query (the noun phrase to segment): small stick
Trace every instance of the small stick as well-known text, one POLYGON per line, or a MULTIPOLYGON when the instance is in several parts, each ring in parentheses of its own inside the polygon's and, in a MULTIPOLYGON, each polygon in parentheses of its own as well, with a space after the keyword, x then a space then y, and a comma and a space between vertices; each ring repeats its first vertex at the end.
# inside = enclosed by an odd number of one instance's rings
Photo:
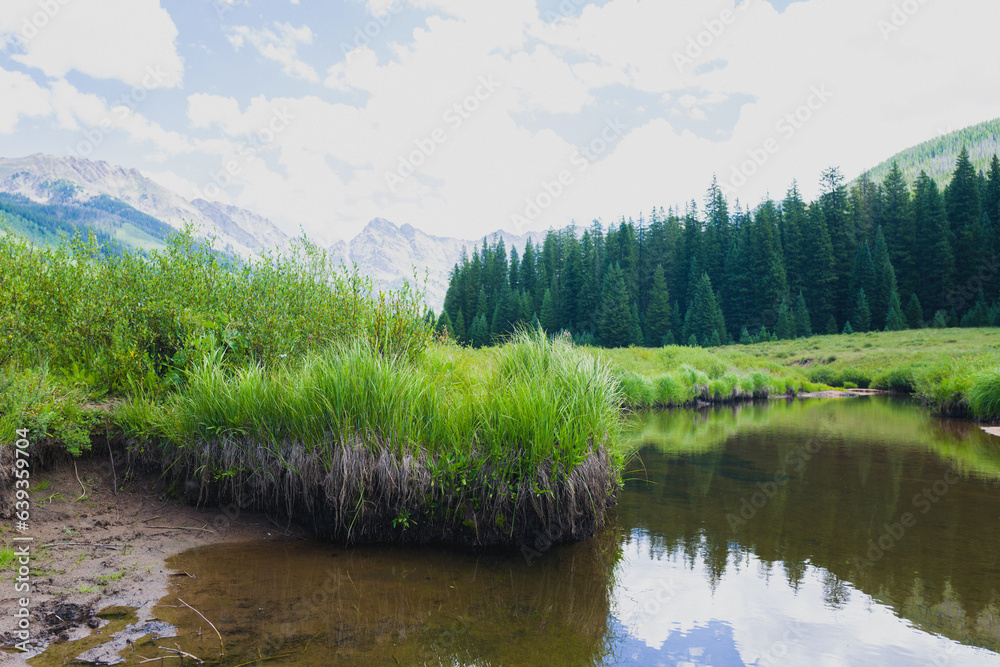
POLYGON ((84 546, 111 549, 119 549, 122 547, 115 545, 87 543, 51 543, 49 544, 44 544, 39 548, 50 547, 84 546))
POLYGON ((181 604, 190 609, 196 613, 211 626, 216 633, 220 641, 220 644, 223 654, 225 653, 224 644, 222 636, 214 624, 210 621, 199 611, 179 598, 178 600, 181 604))
POLYGON ((75 502, 79 502, 81 500, 87 497, 87 491, 84 485, 79 476, 77 467, 76 460, 74 460, 74 471, 77 479, 80 484, 83 491, 82 495, 77 498, 75 502))
POLYGON ((148 526, 148 528, 153 529, 181 530, 192 530, 208 532, 214 534, 215 531, 206 528, 190 527, 181 527, 159 526, 148 526))
POLYGON ((111 448, 110 439, 107 439, 108 448, 109 454, 113 475, 114 490, 114 494, 117 498, 118 494, 118 490, 116 470, 113 455, 112 449, 111 448))

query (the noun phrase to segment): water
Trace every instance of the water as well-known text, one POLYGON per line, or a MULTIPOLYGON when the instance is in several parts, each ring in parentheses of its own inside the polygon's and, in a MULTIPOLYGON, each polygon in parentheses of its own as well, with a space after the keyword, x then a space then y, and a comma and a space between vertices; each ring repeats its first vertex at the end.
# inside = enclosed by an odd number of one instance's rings
MULTIPOLYGON (((178 596, 214 622, 225 640, 227 666, 282 654, 275 664, 472 665, 1000 665, 1000 441, 969 424, 936 420, 910 403, 874 398, 762 404, 713 410, 645 414, 634 418, 631 431, 638 455, 608 529, 585 543, 549 548, 542 541, 521 553, 480 556, 433 548, 343 547, 306 542, 206 547, 176 556, 170 565, 197 576, 177 578, 176 591, 161 603, 175 606, 178 596)), ((180 626, 180 637, 166 643, 206 659, 219 657, 219 639, 207 624, 186 608, 162 608, 161 617, 180 626)))

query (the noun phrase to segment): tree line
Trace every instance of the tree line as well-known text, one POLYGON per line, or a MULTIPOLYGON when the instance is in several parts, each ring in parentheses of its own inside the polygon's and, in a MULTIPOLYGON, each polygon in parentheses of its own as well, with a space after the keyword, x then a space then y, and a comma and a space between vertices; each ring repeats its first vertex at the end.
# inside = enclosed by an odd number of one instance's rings
POLYGON ((880 184, 865 176, 848 186, 837 167, 822 172, 820 198, 807 204, 794 181, 782 201, 765 200, 754 209, 730 205, 714 178, 701 211, 693 200, 683 210, 654 208, 650 214, 605 227, 597 221, 580 233, 576 227, 549 231, 541 243, 527 242, 521 255, 498 239, 465 253, 453 269, 441 316, 428 313, 440 329, 462 343, 481 347, 505 338, 521 325, 538 326, 551 333, 566 331, 579 343, 611 347, 677 344, 708 346, 810 336, 814 334, 892 330, 930 326, 998 326, 1000 319, 1000 159, 994 156, 987 171, 976 171, 965 149, 961 150, 949 184, 943 190, 923 171, 911 190, 896 163, 880 184))

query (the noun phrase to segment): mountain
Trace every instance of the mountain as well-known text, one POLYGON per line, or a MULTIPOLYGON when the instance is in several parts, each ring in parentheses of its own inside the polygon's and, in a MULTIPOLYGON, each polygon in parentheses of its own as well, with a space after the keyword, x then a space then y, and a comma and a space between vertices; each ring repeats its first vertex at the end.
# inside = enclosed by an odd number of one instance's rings
POLYGON ((902 170, 906 180, 912 187, 921 171, 926 171, 942 188, 949 181, 959 153, 963 147, 967 148, 974 166, 978 170, 987 171, 993 156, 1000 153, 1000 119, 993 119, 949 134, 945 134, 902 151, 867 172, 868 176, 877 183, 881 183, 888 173, 893 162, 897 162, 902 170))
POLYGON ((46 239, 79 226, 93 225, 97 234, 115 238, 128 246, 159 246, 170 229, 180 229, 186 223, 194 224, 202 235, 217 237, 219 248, 245 257, 267 249, 286 246, 289 238, 270 221, 251 212, 222 204, 200 200, 190 201, 147 178, 137 170, 75 157, 58 157, 37 154, 21 158, 0 158, 0 192, 6 195, 0 202, 0 208, 13 224, 35 238, 46 239), (157 226, 151 221, 158 221, 169 227, 157 226))
MULTIPOLYGON (((412 283, 415 276, 419 287, 423 288, 426 280, 426 296, 429 306, 439 311, 444 302, 451 270, 461 257, 463 250, 470 252, 477 245, 481 246, 483 240, 466 240, 429 235, 407 224, 399 226, 380 217, 369 222, 361 232, 349 242, 340 241, 329 248, 336 261, 341 261, 348 266, 356 265, 360 272, 373 278, 378 285, 387 288, 397 288, 406 280, 412 283)), ((534 244, 544 240, 544 234, 533 232, 520 236, 504 231, 498 231, 488 237, 489 242, 501 237, 508 251, 513 246, 522 254, 527 239, 531 238, 534 244)))

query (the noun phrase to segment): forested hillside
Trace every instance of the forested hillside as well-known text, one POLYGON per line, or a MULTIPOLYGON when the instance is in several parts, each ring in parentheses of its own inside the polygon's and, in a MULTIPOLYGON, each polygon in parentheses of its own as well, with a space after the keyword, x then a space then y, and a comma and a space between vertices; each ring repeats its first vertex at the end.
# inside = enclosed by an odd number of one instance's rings
POLYGON ((811 334, 900 329, 925 326, 993 326, 1000 323, 1000 161, 994 155, 986 173, 977 172, 966 150, 960 152, 948 187, 942 191, 928 174, 921 172, 911 192, 899 165, 893 165, 880 184, 864 177, 849 187, 836 167, 822 173, 822 194, 816 202, 805 202, 794 182, 782 201, 766 200, 753 210, 731 207, 716 182, 709 187, 702 210, 692 201, 685 211, 654 209, 647 217, 625 220, 606 229, 596 222, 580 236, 571 230, 550 231, 541 244, 526 246, 521 256, 497 242, 475 249, 454 267, 439 325, 461 342, 482 346, 503 338, 520 325, 537 324, 550 333, 566 331, 579 342, 613 347, 678 343, 703 346, 807 336, 811 334))
MULTIPOLYGON (((64 198, 54 197, 53 202, 45 204, 35 202, 21 195, 0 193, 0 218, 7 227, 37 244, 57 244, 62 236, 74 236, 77 232, 85 236, 91 232, 101 244, 109 243, 113 240, 128 248, 142 248, 164 247, 166 238, 175 231, 170 226, 120 201, 105 195, 99 195, 85 202, 75 201, 68 197, 64 198)), ((72 188, 72 184, 64 184, 63 187, 72 188)))
POLYGON ((974 167, 978 170, 988 170, 992 155, 1000 153, 1000 119, 994 119, 958 131, 945 134, 902 151, 869 171, 868 178, 881 183, 889 173, 894 163, 898 164, 908 184, 914 186, 921 171, 925 171, 942 188, 946 186, 958 155, 963 148, 967 150, 974 167))

